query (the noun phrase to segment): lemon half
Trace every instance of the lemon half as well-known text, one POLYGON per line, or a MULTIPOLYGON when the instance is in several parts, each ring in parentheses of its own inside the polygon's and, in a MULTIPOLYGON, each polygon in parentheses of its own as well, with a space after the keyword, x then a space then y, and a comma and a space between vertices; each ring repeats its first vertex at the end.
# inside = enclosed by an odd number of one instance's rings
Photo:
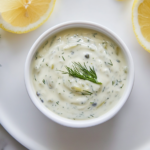
POLYGON ((5 30, 11 32, 19 34, 28 32, 34 30, 40 26, 45 22, 47 21, 53 10, 55 3, 56 0, 0 0, 0 27, 5 30))
POLYGON ((150 0, 135 0, 133 4, 132 11, 132 21, 134 32, 138 41, 143 48, 149 52, 150 52, 150 0))

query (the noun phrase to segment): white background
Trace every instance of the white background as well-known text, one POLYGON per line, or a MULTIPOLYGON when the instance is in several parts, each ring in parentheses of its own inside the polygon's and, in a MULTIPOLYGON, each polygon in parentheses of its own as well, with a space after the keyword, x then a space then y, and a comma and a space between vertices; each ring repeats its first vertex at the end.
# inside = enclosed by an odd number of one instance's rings
POLYGON ((123 2, 119 2, 115 0, 57 0, 54 10, 50 18, 46 23, 36 30, 26 34, 18 35, 10 33, 0 30, 1 34, 0 45, 0 63, 3 67, 0 67, 0 121, 10 134, 29 149, 44 150, 120 150, 136 150, 145 145, 150 144, 150 54, 143 49, 138 43, 133 32, 131 20, 132 0, 126 0, 123 2), (67 21, 71 21, 74 20, 81 20, 92 21, 103 25, 115 32, 127 45, 133 57, 135 66, 135 82, 132 93, 124 106, 116 116, 107 122, 97 126, 83 129, 75 129, 64 127, 53 122, 47 118, 34 106, 29 97, 25 88, 24 79, 24 68, 25 60, 30 48, 34 42, 44 31, 57 24, 67 21))

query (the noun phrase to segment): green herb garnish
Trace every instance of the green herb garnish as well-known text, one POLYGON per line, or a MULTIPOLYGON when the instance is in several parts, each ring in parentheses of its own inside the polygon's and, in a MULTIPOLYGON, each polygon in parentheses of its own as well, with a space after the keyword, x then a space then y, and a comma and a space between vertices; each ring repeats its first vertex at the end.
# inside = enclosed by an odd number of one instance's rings
MULTIPOLYGON (((97 76, 95 70, 93 66, 91 67, 89 67, 89 70, 85 64, 84 62, 84 65, 82 65, 78 62, 79 63, 75 62, 71 62, 73 63, 73 67, 72 65, 73 68, 71 68, 67 66, 65 66, 68 72, 62 71, 61 72, 64 74, 69 74, 71 76, 79 78, 84 80, 88 80, 94 83, 98 84, 102 84, 102 83, 97 81, 97 76)), ((61 70, 57 70, 59 71, 61 70)))

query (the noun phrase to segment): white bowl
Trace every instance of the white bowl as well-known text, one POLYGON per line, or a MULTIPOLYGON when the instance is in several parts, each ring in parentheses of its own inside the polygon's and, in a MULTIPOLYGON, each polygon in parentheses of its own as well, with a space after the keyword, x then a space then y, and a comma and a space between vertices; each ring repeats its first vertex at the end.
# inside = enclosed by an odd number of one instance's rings
POLYGON ((80 128, 94 126, 102 123, 108 120, 114 116, 122 107, 128 98, 131 92, 133 86, 134 78, 134 66, 132 57, 129 50, 122 40, 114 33, 101 25, 92 22, 78 21, 71 21, 73 22, 68 22, 57 25, 49 29, 42 34, 35 42, 31 48, 28 54, 25 65, 25 82, 28 93, 32 101, 39 110, 45 115, 52 120, 62 125, 70 127, 80 128), (128 68, 129 68, 128 77, 126 89, 118 103, 110 110, 106 113, 102 115, 97 118, 95 118, 88 120, 82 120, 80 121, 67 119, 60 116, 51 111, 42 104, 38 99, 35 93, 36 93, 31 80, 31 63, 34 56, 40 45, 47 39, 54 34, 63 30, 70 28, 78 28, 76 27, 82 28, 86 28, 95 30, 100 32, 106 35, 119 45, 124 54, 125 58, 126 59, 128 68))

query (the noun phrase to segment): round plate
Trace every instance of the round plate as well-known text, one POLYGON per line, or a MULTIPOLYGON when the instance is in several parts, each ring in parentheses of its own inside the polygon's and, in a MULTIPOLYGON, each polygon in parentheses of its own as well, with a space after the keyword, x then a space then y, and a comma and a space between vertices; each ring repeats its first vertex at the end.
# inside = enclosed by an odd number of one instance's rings
POLYGON ((150 96, 149 91, 150 79, 149 81, 150 73, 150 56, 138 43, 133 32, 131 22, 131 11, 132 1, 119 2, 115 0, 107 0, 103 1, 95 0, 84 0, 77 1, 63 0, 65 1, 57 0, 53 14, 45 24, 36 30, 26 34, 18 35, 10 33, 0 30, 1 34, 0 43, 0 64, 2 65, 0 68, 0 122, 9 133, 22 144, 29 149, 44 150, 59 150, 57 149, 66 150, 92 150, 90 149, 99 150, 99 149, 106 150, 110 149, 121 150, 130 150, 135 149, 142 145, 147 144, 150 140, 150 134, 149 130, 150 124, 150 96), (132 93, 124 106, 116 116, 110 120, 100 125, 93 127, 82 129, 75 129, 62 126, 53 122, 43 115, 32 103, 27 93, 24 82, 24 64, 28 52, 35 40, 46 30, 54 25, 67 21, 71 21, 72 20, 87 20, 102 24, 116 33, 127 45, 131 52, 134 59, 135 69, 135 82, 132 93))

